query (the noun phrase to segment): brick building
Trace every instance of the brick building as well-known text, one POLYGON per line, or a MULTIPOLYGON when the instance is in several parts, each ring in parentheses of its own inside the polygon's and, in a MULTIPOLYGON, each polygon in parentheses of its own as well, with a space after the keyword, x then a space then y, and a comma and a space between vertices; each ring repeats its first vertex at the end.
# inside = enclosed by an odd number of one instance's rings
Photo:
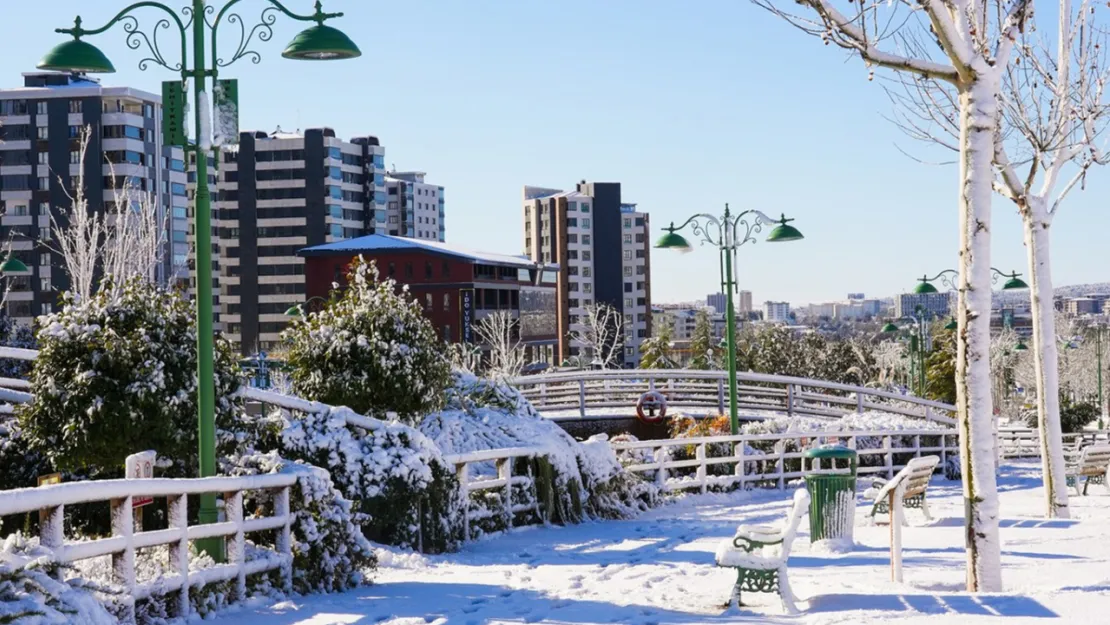
POLYGON ((556 300, 557 265, 536 263, 524 257, 464 250, 439 242, 379 234, 371 235, 302 249, 297 253, 305 259, 306 297, 328 297, 334 283, 345 285, 347 268, 358 255, 376 262, 381 277, 390 277, 408 286, 413 297, 423 304, 425 314, 445 341, 479 343, 472 326, 493 312, 506 309, 519 323, 520 339, 526 350, 526 361, 532 369, 555 364, 557 339, 556 300))

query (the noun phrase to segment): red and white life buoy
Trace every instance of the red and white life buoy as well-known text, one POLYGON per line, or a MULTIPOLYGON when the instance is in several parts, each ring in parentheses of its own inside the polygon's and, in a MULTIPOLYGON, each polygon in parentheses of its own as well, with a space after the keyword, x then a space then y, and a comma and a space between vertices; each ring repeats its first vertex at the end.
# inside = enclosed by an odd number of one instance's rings
POLYGON ((636 410, 637 418, 641 421, 648 424, 657 424, 664 420, 666 415, 667 403, 667 399, 662 393, 655 391, 650 391, 640 396, 636 405, 636 410))

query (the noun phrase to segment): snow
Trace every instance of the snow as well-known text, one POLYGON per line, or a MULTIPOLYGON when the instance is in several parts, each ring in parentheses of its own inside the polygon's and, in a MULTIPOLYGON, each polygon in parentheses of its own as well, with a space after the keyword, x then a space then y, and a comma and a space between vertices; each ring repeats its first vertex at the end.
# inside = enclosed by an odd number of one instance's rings
POLYGON ((206 91, 201 90, 198 95, 198 111, 199 117, 197 131, 197 143, 202 151, 207 154, 212 148, 212 117, 209 97, 206 91))
POLYGON ((1110 511, 1102 488, 1094 495, 1073 500, 1074 520, 1042 520, 1043 492, 1037 463, 1003 465, 1001 479, 1003 561, 1007 585, 1002 593, 973 595, 964 592, 963 504, 960 484, 935 476, 929 497, 938 521, 926 527, 915 510, 906 515, 911 525, 903 529, 905 583, 890 582, 889 527, 867 524, 868 504, 861 499, 856 510, 856 549, 849 554, 820 553, 809 544, 808 517, 801 522, 788 564, 791 586, 800 599, 801 616, 785 618, 777 596, 744 592, 745 606, 734 616, 722 617, 736 573, 714 566, 716 547, 743 523, 777 525, 785 521, 792 494, 775 490, 689 496, 630 520, 518 530, 467 545, 460 553, 426 557, 392 549, 378 549, 380 565, 374 585, 338 594, 302 597, 248 608, 210 620, 213 625, 322 625, 335 623, 422 624, 505 624, 534 623, 587 625, 609 623, 688 625, 719 623, 751 623, 821 625, 898 623, 902 625, 1030 625, 1051 618, 1060 623, 1099 622, 1110 609, 1110 544, 1104 539, 1110 511))

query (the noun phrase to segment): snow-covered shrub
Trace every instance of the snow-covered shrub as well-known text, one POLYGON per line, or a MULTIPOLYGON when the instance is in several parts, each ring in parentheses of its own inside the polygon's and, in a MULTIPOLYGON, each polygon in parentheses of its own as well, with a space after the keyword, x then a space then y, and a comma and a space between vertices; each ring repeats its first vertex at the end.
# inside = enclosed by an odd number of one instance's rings
MULTIPOLYGON (((30 326, 16 323, 12 318, 6 315, 0 315, 0 346, 28 349, 36 349, 36 344, 34 334, 30 326)), ((30 372, 32 365, 32 361, 13 359, 0 359, 0 377, 17 378, 25 378, 30 372)))
MULTIPOLYGON (((265 453, 249 452, 245 454, 224 458, 220 471, 225 475, 240 476, 282 472, 295 474, 298 478, 290 496, 290 510, 294 517, 292 526, 294 589, 300 593, 331 592, 342 591, 366 582, 366 575, 377 565, 370 543, 365 539, 356 523, 353 505, 335 486, 326 469, 284 459, 275 452, 265 453)), ((271 504, 272 494, 255 490, 244 501, 244 510, 250 510, 271 504)), ((272 549, 271 545, 255 545, 272 549)))
POLYGON ((96 589, 91 589, 76 579, 71 584, 53 578, 53 553, 39 546, 37 539, 26 540, 19 534, 12 534, 6 538, 0 551, 0 623, 12 623, 20 625, 62 625, 76 623, 87 625, 117 625, 118 621, 106 608, 96 589))
POLYGON ((581 443, 582 453, 579 457, 580 470, 588 496, 587 511, 593 517, 611 519, 628 519, 659 504, 661 492, 653 479, 625 471, 609 443, 607 435, 600 433, 581 443))
POLYGON ((334 296, 321 311, 297 318, 283 335, 288 349, 286 359, 295 393, 301 397, 337 406, 348 406, 362 415, 381 415, 387 412, 397 413, 404 421, 411 422, 442 405, 443 392, 450 380, 450 369, 444 349, 430 322, 423 314, 421 304, 409 298, 406 286, 399 288, 393 279, 381 279, 374 262, 366 263, 360 258, 352 265, 348 278, 349 287, 340 295, 334 296))
MULTIPOLYGON (((113 296, 108 288, 81 303, 64 294, 61 311, 38 318, 39 355, 32 370, 31 381, 37 393, 33 403, 19 408, 19 420, 30 446, 42 453, 57 470, 84 470, 101 477, 120 473, 125 456, 146 449, 156 450, 161 458, 173 460, 173 467, 163 467, 163 475, 188 475, 196 465, 197 444, 197 339, 194 313, 179 295, 134 278, 113 296)), ((230 429, 238 411, 233 395, 239 386, 238 367, 227 342, 217 341, 215 370, 216 416, 218 427, 230 429)))
POLYGON ((371 540, 387 544, 416 548, 421 546, 425 552, 441 552, 455 548, 461 538, 463 497, 452 469, 445 464, 438 448, 425 436, 415 429, 396 422, 389 423, 357 415, 348 408, 334 408, 325 414, 279 415, 283 423, 280 446, 284 455, 327 469, 339 490, 356 505, 354 520, 371 540), (349 415, 370 427, 357 427, 348 423, 349 415))
MULTIPOLYGON (((0 415, 0 482, 4 489, 30 487, 35 486, 37 475, 44 472, 44 462, 41 454, 29 449, 17 420, 12 416, 0 415)), ((9 517, 0 517, 0 537, 24 527, 29 515, 16 515, 9 517)))

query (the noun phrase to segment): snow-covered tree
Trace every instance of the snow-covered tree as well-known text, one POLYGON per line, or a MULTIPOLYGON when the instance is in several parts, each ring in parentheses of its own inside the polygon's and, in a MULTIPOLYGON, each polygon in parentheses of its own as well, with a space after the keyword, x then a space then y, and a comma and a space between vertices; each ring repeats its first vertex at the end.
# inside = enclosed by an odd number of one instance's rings
POLYGON ((286 359, 295 394, 335 406, 347 406, 361 414, 371 416, 394 412, 407 422, 415 422, 442 404, 444 389, 450 384, 450 366, 443 346, 418 302, 409 298, 407 286, 401 287, 392 279, 381 279, 376 265, 359 258, 351 265, 347 289, 335 296, 320 310, 295 319, 282 335, 288 349, 286 359))
POLYGON ((571 344, 579 349, 579 360, 588 366, 597 364, 606 369, 623 366, 624 324, 622 314, 615 308, 607 304, 591 304, 585 308, 585 313, 580 319, 579 327, 571 332, 571 344))
POLYGON ((707 370, 713 368, 714 364, 713 351, 714 346, 711 322, 707 310, 698 310, 695 316, 695 325, 690 344, 691 358, 686 368, 698 370, 707 370))
POLYGON ((520 375, 525 364, 524 346, 519 339, 519 321, 506 311, 496 311, 481 319, 474 327, 474 332, 487 349, 487 374, 494 379, 510 379, 520 375))
POLYGON ((639 368, 646 369, 673 369, 679 367, 674 359, 671 345, 673 338, 672 329, 670 323, 660 323, 653 328, 653 336, 645 340, 641 345, 641 355, 639 368))
POLYGON ((1032 0, 985 0, 981 2, 924 0, 920 2, 873 0, 797 0, 797 5, 780 0, 752 0, 804 31, 860 57, 871 71, 876 67, 892 71, 912 83, 922 84, 926 93, 953 94, 955 114, 949 117, 940 105, 931 109, 947 124, 959 129, 953 145, 959 153, 958 206, 960 239, 957 314, 957 402, 965 499, 968 503, 967 526, 967 588, 972 591, 1001 591, 1001 560, 998 532, 998 503, 993 452, 993 418, 989 364, 990 257, 991 203, 995 141, 999 126, 1002 81, 1016 43, 1032 12, 1032 0), (791 13, 793 5, 802 7, 800 13, 791 13))
MULTIPOLYGON (((196 467, 197 441, 197 344, 195 314, 178 295, 134 277, 117 290, 113 285, 78 303, 70 293, 64 293, 62 310, 39 318, 37 336, 40 350, 31 374, 31 384, 38 391, 33 402, 19 408, 19 422, 30 447, 42 453, 57 470, 117 471, 127 455, 146 449, 155 449, 161 457, 175 462, 170 474, 187 475, 196 467)), ((216 427, 224 431, 234 428, 240 407, 233 397, 239 386, 238 365, 228 343, 219 340, 216 352, 216 427)))
POLYGON ((909 363, 907 351, 903 343, 893 340, 886 340, 878 344, 873 350, 876 366, 876 374, 873 383, 880 388, 890 388, 908 379, 909 363))

